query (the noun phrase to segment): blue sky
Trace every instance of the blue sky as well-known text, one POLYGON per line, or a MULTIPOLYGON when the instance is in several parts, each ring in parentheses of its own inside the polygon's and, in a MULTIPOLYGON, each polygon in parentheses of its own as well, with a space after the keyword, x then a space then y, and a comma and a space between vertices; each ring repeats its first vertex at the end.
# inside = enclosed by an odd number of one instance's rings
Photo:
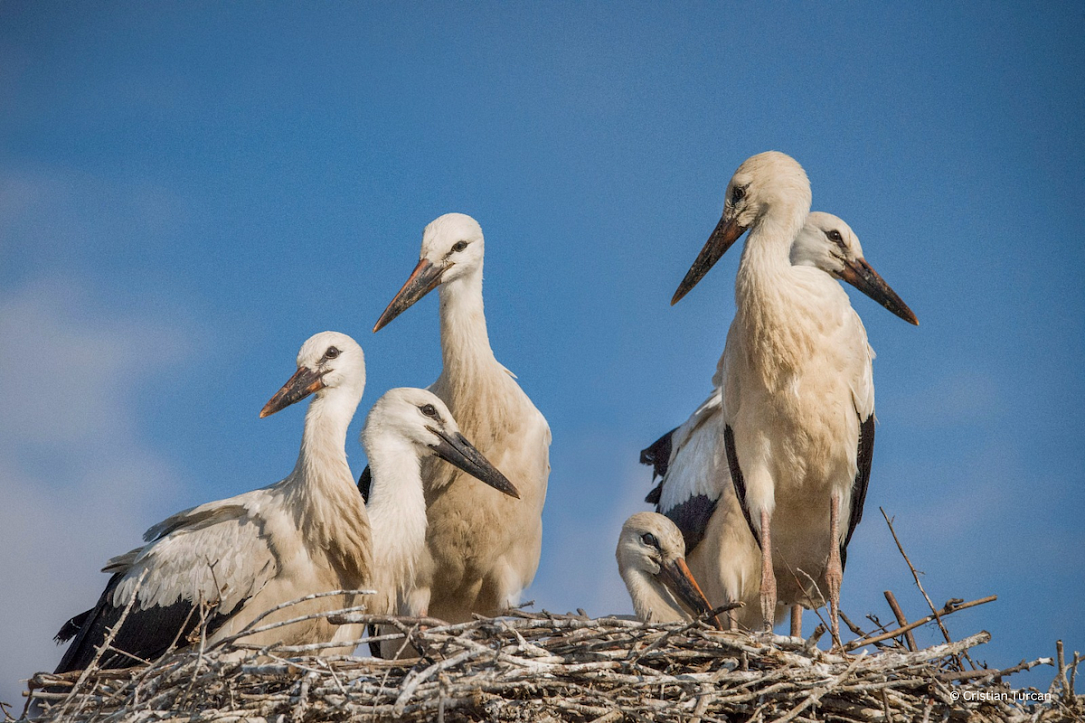
MULTIPOLYGON (((440 369, 436 301, 427 298, 375 336, 368 330, 415 264, 423 226, 449 210, 476 216, 487 238, 485 297, 492 346, 550 421, 554 439, 542 563, 528 598, 551 610, 629 611, 612 557, 618 529, 651 486, 636 452, 678 423, 704 398, 733 314, 734 251, 676 308, 668 300, 719 217, 726 181, 743 158, 771 148, 792 154, 811 176, 815 209, 838 213, 857 231, 869 260, 922 320, 914 329, 853 292, 874 349, 879 430, 866 516, 852 542, 842 600, 848 615, 890 617, 881 590, 892 589, 911 618, 925 608, 877 510, 888 510, 934 601, 998 594, 999 602, 948 619, 957 638, 987 628, 995 639, 976 655, 999 667, 1053 652, 1056 638, 1085 650, 1079 601, 1085 593, 1085 438, 1083 417, 1085 161, 1085 13, 1078 4, 785 4, 507 3, 447 4, 111 3, 94 7, 10 0, 0 3, 0 400, 0 700, 16 702, 21 678, 60 659, 50 639, 64 619, 92 604, 107 578, 97 571, 105 560, 136 545, 144 528, 180 508, 272 483, 290 471, 301 438, 301 409, 258 420, 258 410, 291 373, 300 342, 325 328, 351 333, 367 350, 369 383, 347 447, 357 472, 365 461, 356 439, 365 410, 388 387, 429 385, 440 369)), ((1047 686, 1049 668, 1017 681, 1047 686)))

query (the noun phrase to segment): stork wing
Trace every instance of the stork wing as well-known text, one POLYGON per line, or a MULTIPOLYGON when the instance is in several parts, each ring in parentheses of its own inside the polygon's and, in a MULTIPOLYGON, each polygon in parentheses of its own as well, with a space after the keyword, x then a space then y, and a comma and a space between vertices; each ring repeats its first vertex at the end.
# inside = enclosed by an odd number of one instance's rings
POLYGON ((720 442, 720 426, 722 422, 722 403, 718 390, 714 390, 683 425, 670 432, 641 453, 641 463, 653 465, 654 475, 662 475, 663 479, 646 501, 655 502, 657 512, 664 514, 673 521, 683 534, 688 556, 703 539, 709 520, 716 509, 723 485, 728 484, 726 464, 720 442))
POLYGON ((645 498, 645 502, 655 505, 659 503, 663 485, 662 479, 666 476, 672 449, 673 437, 679 428, 675 428, 665 434, 648 447, 642 450, 640 454, 640 463, 653 467, 652 482, 661 477, 660 483, 650 491, 645 498))
POLYGON ((257 490, 241 496, 197 507, 177 514, 147 531, 153 539, 148 545, 110 560, 104 571, 114 573, 95 607, 68 621, 57 636, 59 641, 75 636, 58 666, 57 673, 86 668, 136 594, 123 625, 114 637, 111 647, 98 661, 101 668, 129 667, 143 660, 154 660, 175 645, 186 646, 186 638, 206 617, 208 634, 219 627, 276 574, 279 566, 264 534, 265 520, 261 512, 271 494, 266 490, 257 490))
POLYGON ((872 413, 866 420, 860 420, 860 429, 857 462, 858 467, 852 490, 849 519, 845 539, 841 548, 842 569, 846 564, 846 548, 850 541, 855 529, 861 520, 869 481, 873 454, 875 425, 875 418, 872 413))
POLYGON ((759 547, 761 546, 760 536, 752 521, 751 515, 746 500, 746 486, 739 462, 735 445, 733 429, 726 425, 724 436, 726 454, 728 465, 736 496, 749 529, 759 547))
POLYGON ((867 340, 865 329, 857 313, 850 309, 851 314, 848 318, 852 326, 850 338, 856 341, 854 360, 852 395, 859 425, 859 434, 856 460, 857 470, 852 489, 849 514, 844 542, 841 548, 842 568, 846 563, 846 549, 858 524, 861 520, 870 477, 875 437, 874 393, 872 362, 876 355, 867 340))

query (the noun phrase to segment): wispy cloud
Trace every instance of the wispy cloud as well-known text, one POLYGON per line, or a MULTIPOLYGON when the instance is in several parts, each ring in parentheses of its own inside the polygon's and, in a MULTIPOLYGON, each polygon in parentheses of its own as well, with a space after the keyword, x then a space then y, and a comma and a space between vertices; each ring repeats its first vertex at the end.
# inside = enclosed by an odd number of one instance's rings
POLYGON ((177 472, 141 437, 133 394, 154 372, 186 358, 186 334, 134 313, 117 316, 71 278, 56 277, 30 283, 0 294, 0 398, 5 406, 0 421, 0 524, 5 548, 0 563, 0 700, 18 705, 22 678, 55 665, 62 651, 50 640, 65 619, 92 605, 107 578, 98 571, 106 559, 135 545, 154 511, 169 511, 179 483, 177 472))

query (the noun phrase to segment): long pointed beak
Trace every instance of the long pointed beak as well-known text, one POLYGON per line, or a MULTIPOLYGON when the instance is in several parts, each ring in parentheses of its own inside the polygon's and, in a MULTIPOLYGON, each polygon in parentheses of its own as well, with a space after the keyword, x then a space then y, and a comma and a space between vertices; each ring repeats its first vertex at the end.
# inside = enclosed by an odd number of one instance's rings
POLYGON ((383 312, 373 328, 373 332, 377 332, 404 311, 440 284, 442 275, 445 269, 434 265, 426 259, 421 259, 405 283, 383 312))
POLYGON ((733 221, 727 223, 722 217, 713 232, 679 286, 671 300, 672 306, 684 297, 747 229, 733 221))
POLYGON ((325 386, 321 376, 317 371, 301 366, 286 383, 266 404, 260 412, 260 418, 265 418, 301 400, 325 386))
MULTIPOLYGON (((671 562, 661 566, 658 576, 663 583, 682 604, 697 617, 707 616, 713 610, 689 569, 684 559, 680 557, 671 562)), ((718 617, 714 615, 709 615, 708 619, 719 631, 724 629, 718 617)))
POLYGON ((431 446, 435 453, 443 459, 495 489, 515 498, 520 499, 518 491, 512 483, 483 456, 462 434, 449 434, 443 431, 429 427, 429 429, 441 438, 441 442, 431 446))
POLYGON ((915 314, 868 263, 864 259, 860 258, 855 260, 845 262, 844 270, 840 274, 841 278, 884 307, 891 312, 909 323, 918 326, 918 320, 915 314))

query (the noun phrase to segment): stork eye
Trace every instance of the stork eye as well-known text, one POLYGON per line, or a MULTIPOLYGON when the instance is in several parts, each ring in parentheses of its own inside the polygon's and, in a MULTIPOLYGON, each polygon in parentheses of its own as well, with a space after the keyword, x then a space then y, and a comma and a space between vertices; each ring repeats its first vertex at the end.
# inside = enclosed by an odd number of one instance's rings
POLYGON ((466 249, 468 245, 468 241, 462 241, 462 240, 453 245, 452 250, 454 252, 461 252, 466 249))
POLYGON ((326 351, 324 357, 326 359, 334 359, 338 357, 341 353, 339 349, 331 345, 326 351))
POLYGON ((646 533, 641 536, 641 541, 646 545, 659 549, 659 543, 656 537, 651 533, 646 533))
POLYGON ((743 200, 746 196, 746 187, 737 186, 733 188, 732 195, 732 203, 737 204, 743 200))
POLYGON ((843 244, 842 236, 839 231, 835 230, 828 231, 827 235, 829 239, 838 244, 843 244))
POLYGON ((422 414, 426 416, 434 419, 438 419, 438 414, 436 408, 431 404, 427 404, 419 408, 422 414))

